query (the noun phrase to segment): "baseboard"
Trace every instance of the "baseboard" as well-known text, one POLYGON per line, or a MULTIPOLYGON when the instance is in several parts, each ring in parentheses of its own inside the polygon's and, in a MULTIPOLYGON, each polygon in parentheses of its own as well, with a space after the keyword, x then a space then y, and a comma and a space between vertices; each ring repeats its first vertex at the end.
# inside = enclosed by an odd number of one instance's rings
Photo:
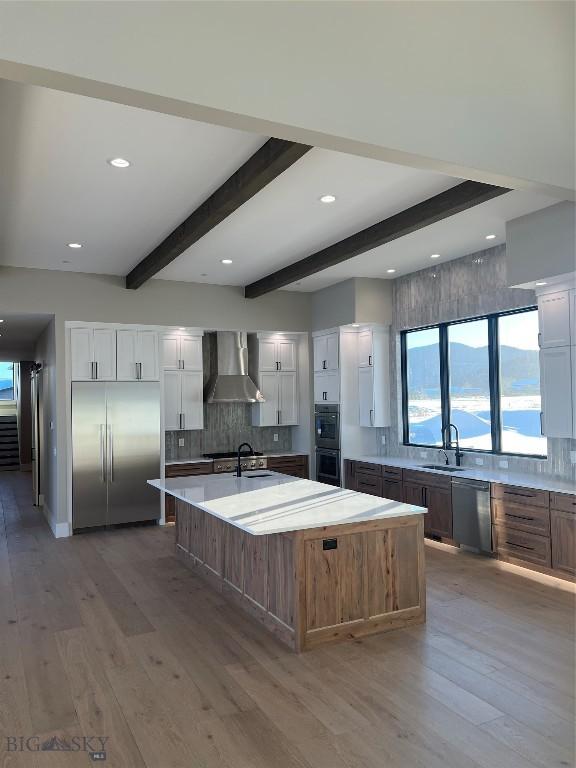
POLYGON ((50 509, 46 503, 42 503, 42 509, 43 513, 50 527, 55 538, 61 538, 68 537, 71 535, 69 523, 57 523, 54 519, 54 517, 50 509))

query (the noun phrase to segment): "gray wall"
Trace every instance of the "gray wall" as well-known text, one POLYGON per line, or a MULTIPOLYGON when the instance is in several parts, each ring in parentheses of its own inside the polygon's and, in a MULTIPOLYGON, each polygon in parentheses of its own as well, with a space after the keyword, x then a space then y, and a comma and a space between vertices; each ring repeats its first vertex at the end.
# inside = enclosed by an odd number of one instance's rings
POLYGON ((563 202, 510 221, 506 225, 508 285, 520 285, 573 272, 576 268, 576 246, 575 242, 576 224, 576 205, 570 202, 563 202))
MULTIPOLYGON (((465 318, 495 312, 535 305, 536 297, 532 290, 507 288, 506 249, 504 245, 482 251, 399 278, 394 281, 394 320, 391 336, 391 375, 392 427, 376 431, 376 450, 385 455, 407 456, 420 459, 421 448, 404 447, 401 443, 401 396, 399 362, 399 331, 428 324, 465 318), (381 445, 381 435, 386 437, 386 446, 381 445)), ((548 460, 506 457, 511 471, 552 474, 567 479, 575 479, 574 466, 570 464, 569 450, 576 450, 576 441, 568 439, 548 439, 548 460)), ((483 455, 485 467, 498 467, 499 456, 483 455)), ((463 463, 471 466, 474 462, 475 454, 467 454, 463 463)), ((435 449, 428 449, 428 458, 442 457, 435 449)))
POLYGON ((328 287, 311 294, 312 300, 312 330, 324 330, 354 323, 367 323, 390 324, 392 320, 392 281, 383 279, 353 278, 328 287))
MULTIPOLYGON (((66 432, 66 426, 58 421, 58 403, 60 395, 58 391, 58 372, 56 352, 56 323, 53 319, 38 340, 36 348, 36 361, 43 364, 39 379, 40 427, 40 492, 44 499, 44 511, 53 531, 59 521, 58 512, 64 510, 62 522, 66 520, 64 503, 66 486, 63 482, 65 465, 65 452, 62 452, 62 460, 58 461, 59 436, 66 432)), ((63 368, 62 363, 58 368, 63 368)))
POLYGON ((29 361, 23 361, 19 363, 18 380, 18 396, 17 407, 18 429, 20 464, 24 466, 30 465, 32 460, 32 419, 31 396, 31 371, 34 363, 29 361))

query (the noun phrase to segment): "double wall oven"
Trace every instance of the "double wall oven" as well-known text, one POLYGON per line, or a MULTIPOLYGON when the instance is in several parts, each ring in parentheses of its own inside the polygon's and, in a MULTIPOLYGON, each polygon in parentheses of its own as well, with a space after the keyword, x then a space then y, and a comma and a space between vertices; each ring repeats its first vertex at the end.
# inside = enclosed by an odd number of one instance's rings
POLYGON ((320 482, 336 486, 341 486, 340 432, 340 414, 338 405, 317 405, 315 407, 315 435, 316 457, 316 479, 320 482))

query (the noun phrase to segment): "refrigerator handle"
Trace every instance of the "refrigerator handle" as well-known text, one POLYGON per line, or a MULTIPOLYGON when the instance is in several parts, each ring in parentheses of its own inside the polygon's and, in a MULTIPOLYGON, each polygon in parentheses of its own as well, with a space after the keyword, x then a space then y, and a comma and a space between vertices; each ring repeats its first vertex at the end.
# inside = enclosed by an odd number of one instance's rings
POLYGON ((100 424, 100 451, 101 473, 101 481, 106 484, 106 452, 104 431, 106 427, 104 424, 100 424))
POLYGON ((109 481, 114 483, 114 464, 113 441, 113 437, 112 426, 108 424, 107 428, 108 438, 108 451, 109 473, 109 481))

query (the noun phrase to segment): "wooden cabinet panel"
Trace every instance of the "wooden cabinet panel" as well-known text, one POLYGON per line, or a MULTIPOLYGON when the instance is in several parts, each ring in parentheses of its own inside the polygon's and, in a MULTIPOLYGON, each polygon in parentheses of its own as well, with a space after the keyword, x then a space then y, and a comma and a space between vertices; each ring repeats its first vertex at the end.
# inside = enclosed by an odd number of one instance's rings
POLYGON ((165 494, 165 503, 164 507, 165 521, 169 523, 175 522, 176 518, 176 508, 175 503, 176 499, 169 494, 165 494))
POLYGON ((492 514, 494 523, 500 523, 508 525, 509 527, 546 536, 550 536, 550 514, 548 508, 516 503, 497 499, 492 499, 492 514))
POLYGON ((403 487, 402 480, 395 480, 384 477, 382 484, 382 495, 384 498, 394 500, 400 502, 404 502, 403 487))
POLYGON ((571 575, 576 575, 576 514, 573 512, 567 512, 556 509, 551 509, 551 548, 552 568, 571 575))
POLYGON ((295 573, 294 572, 294 555, 293 538, 289 535, 280 534, 268 536, 268 611, 289 626, 294 626, 295 573))
POLYGON ((268 457, 267 462, 268 469, 272 470, 279 473, 301 478, 305 479, 309 479, 309 469, 308 456, 304 455, 286 456, 268 457))
POLYGON ((543 566, 550 567, 551 561, 550 538, 514 529, 504 524, 495 524, 493 528, 494 546, 499 555, 503 555, 534 563, 543 566))
POLYGON ((363 575, 365 559, 363 534, 349 534, 333 539, 317 539, 305 542, 306 596, 307 626, 309 630, 332 626, 362 618, 365 612, 365 580, 363 575))
POLYGON ((424 488, 422 485, 413 483, 405 482, 403 485, 403 502, 419 506, 424 506, 424 488))
POLYGON ((191 511, 190 516, 190 554, 194 556, 199 562, 204 562, 204 557, 205 519, 208 515, 195 507, 190 507, 191 511))
POLYGON ((403 481, 403 471, 401 467, 396 467, 388 465, 384 465, 382 468, 382 473, 384 477, 393 480, 403 481))
POLYGON ((383 483, 381 475, 366 474, 366 473, 359 471, 357 466, 356 473, 356 490, 359 492, 381 497, 383 488, 383 483))
POLYGON ((551 493, 550 500, 550 508, 559 510, 576 514, 576 495, 561 493, 551 493))
POLYGON ((417 606, 420 602, 418 573, 416 569, 410 570, 403 568, 403 564, 417 560, 419 547, 418 530, 415 526, 374 532, 366 535, 368 551, 368 616, 372 617, 417 606))
POLYGON ((168 478, 180 477, 196 475, 211 474, 213 473, 213 464, 211 460, 206 462, 188 463, 166 465, 165 470, 165 477, 168 478))
POLYGON ((188 553, 190 550, 190 506, 178 500, 175 500, 176 512, 176 543, 179 548, 188 553))
POLYGON ((516 486, 492 483, 491 488, 491 494, 492 498, 514 503, 525 505, 544 507, 549 507, 550 492, 537 489, 525 488, 520 486, 516 486))
POLYGON ((356 462, 348 459, 344 461, 344 488, 355 491, 356 489, 356 462))
POLYGON ((430 487, 433 486, 450 490, 451 486, 451 477, 445 474, 443 475, 435 473, 409 469, 404 469, 403 474, 404 482, 430 487))
POLYGON ((268 586, 267 581, 268 559, 268 536, 258 536, 248 535, 245 540, 244 559, 245 557, 244 586, 244 590, 245 594, 262 607, 267 608, 267 594, 268 586))
POLYGON ((219 519, 206 513, 203 520, 204 546, 204 554, 203 561, 206 566, 216 574, 222 576, 223 572, 223 540, 225 523, 219 519))
POLYGON ((244 577, 244 550, 246 533, 239 529, 231 525, 226 525, 224 529, 224 562, 223 577, 226 582, 240 591, 243 589, 244 577))
POLYGON ((355 461, 357 472, 361 472, 363 474, 371 474, 375 476, 380 477, 382 473, 382 469, 381 465, 367 462, 355 461))
POLYGON ((425 532, 434 535, 447 538, 452 538, 452 509, 451 490, 429 486, 425 488, 424 505, 428 508, 428 512, 425 516, 424 520, 425 532))

